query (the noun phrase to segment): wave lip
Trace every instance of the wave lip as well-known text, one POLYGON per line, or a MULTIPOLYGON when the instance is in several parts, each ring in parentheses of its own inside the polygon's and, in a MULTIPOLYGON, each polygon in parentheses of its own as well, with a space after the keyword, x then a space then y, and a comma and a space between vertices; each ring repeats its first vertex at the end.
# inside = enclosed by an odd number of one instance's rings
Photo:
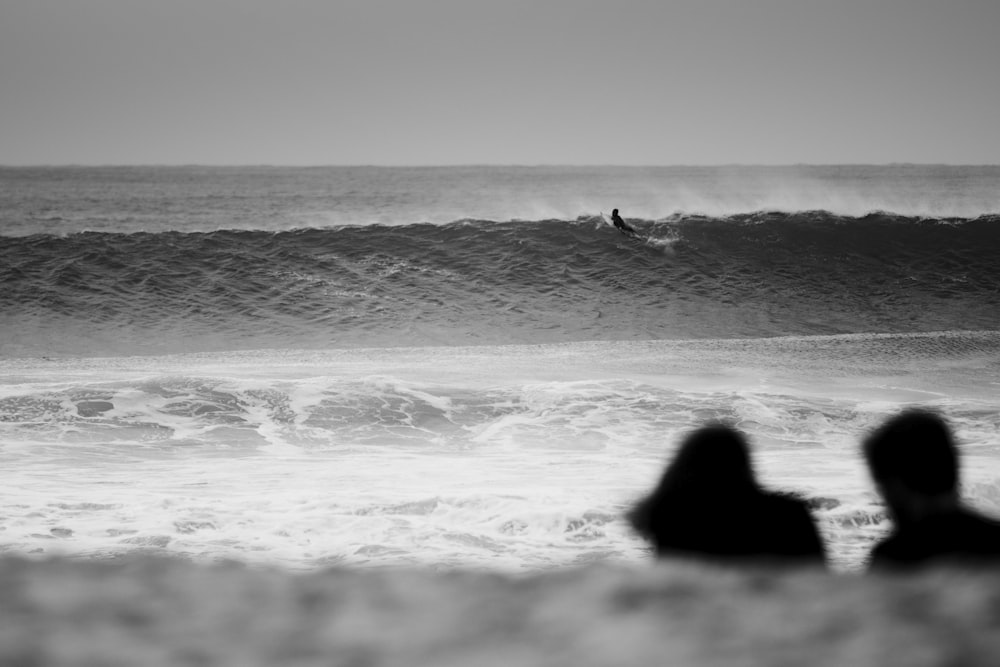
POLYGON ((352 225, 407 225, 419 221, 442 225, 459 219, 516 220, 569 219, 618 206, 626 216, 652 220, 671 215, 721 217, 762 210, 792 213, 823 209, 840 216, 860 217, 880 211, 925 218, 970 218, 1000 213, 1000 166, 903 165, 652 167, 477 167, 411 168, 339 167, 312 168, 216 167, 0 168, 0 233, 13 237, 42 232, 60 236, 88 229, 100 232, 254 230, 270 231, 352 225))

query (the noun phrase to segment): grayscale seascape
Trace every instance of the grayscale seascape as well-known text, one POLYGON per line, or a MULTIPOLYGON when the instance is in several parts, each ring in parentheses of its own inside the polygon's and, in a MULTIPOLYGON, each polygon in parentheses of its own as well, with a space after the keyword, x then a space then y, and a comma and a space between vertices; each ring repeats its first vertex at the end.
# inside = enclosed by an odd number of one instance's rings
POLYGON ((25 3, 0 12, 0 211, 0 665, 936 665, 992 665, 1000 653, 1000 571, 946 566, 901 576, 868 572, 868 557, 893 524, 860 450, 861 439, 901 409, 923 407, 945 416, 960 447, 962 499, 988 516, 1000 515, 1000 170, 998 49, 989 26, 998 9, 963 2, 967 13, 899 2, 841 11, 782 2, 726 6, 724 23, 700 3, 519 5, 389 4, 387 25, 372 3, 239 3, 141 8, 116 0, 93 10, 54 0, 51 13, 25 3), (727 567, 693 558, 658 559, 624 516, 657 482, 686 434, 716 421, 745 433, 760 484, 804 500, 826 547, 827 568, 727 567), (616 208, 636 235, 609 226, 616 208), (904 30, 889 7, 914 14, 904 30))

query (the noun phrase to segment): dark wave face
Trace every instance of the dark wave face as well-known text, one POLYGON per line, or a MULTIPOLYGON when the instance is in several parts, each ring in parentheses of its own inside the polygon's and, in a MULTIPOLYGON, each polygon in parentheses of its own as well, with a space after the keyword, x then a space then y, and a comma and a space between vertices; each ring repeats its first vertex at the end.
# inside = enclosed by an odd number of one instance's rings
POLYGON ((0 246, 0 354, 19 356, 58 354, 112 355, 255 348, 504 344, 586 340, 682 338, 729 338, 840 333, 994 329, 1000 321, 1000 215, 938 221, 877 214, 855 219, 814 212, 796 214, 766 213, 718 218, 681 216, 665 221, 632 221, 646 240, 629 240, 595 218, 525 222, 463 221, 445 225, 371 226, 274 232, 238 231, 47 235, 2 238, 0 246))

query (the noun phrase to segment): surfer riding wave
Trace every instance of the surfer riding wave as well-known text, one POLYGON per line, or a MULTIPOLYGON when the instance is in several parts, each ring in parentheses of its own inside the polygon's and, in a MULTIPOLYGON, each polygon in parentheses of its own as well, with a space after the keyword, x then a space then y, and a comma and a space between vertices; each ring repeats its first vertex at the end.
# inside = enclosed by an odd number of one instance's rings
POLYGON ((620 216, 616 207, 612 212, 611 216, 611 220, 614 226, 624 233, 631 236, 637 235, 637 231, 626 223, 620 216))

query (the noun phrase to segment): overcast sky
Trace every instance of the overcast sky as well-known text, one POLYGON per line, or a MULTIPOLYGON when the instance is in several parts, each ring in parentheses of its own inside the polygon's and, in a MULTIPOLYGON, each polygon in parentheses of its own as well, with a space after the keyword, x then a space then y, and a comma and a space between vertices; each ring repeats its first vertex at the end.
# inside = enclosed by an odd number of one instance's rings
POLYGON ((1000 3, 996 0, 606 0, 0 0, 0 164, 695 164, 874 163, 899 162, 1000 163, 1000 3))

